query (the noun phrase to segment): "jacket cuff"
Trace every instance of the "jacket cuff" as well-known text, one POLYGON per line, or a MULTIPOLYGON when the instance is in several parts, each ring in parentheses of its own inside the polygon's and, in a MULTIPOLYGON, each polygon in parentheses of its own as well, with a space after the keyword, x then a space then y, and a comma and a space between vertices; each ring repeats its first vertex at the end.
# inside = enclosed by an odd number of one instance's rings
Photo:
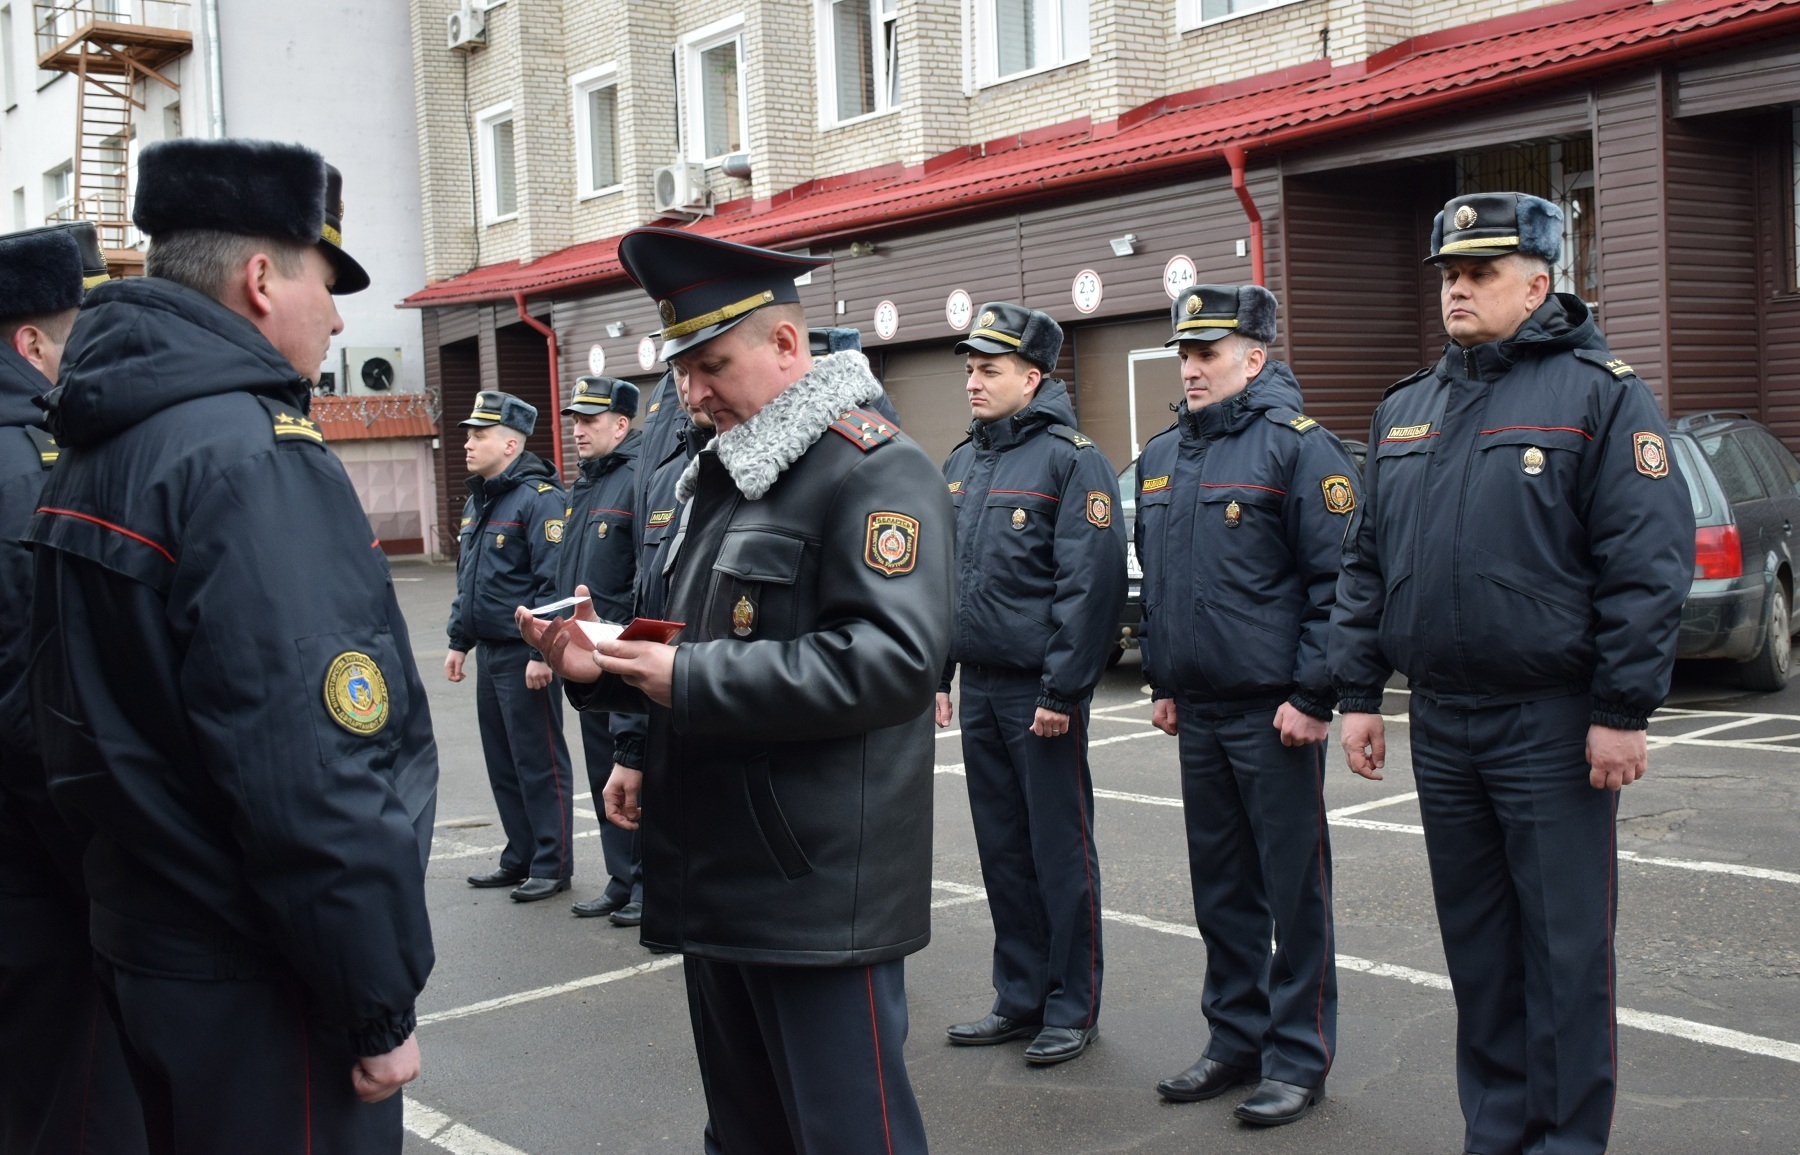
POLYGON ((613 762, 631 769, 641 770, 644 764, 645 744, 641 738, 635 735, 625 737, 614 735, 613 762))
POLYGON ((1593 698, 1590 719, 1592 724, 1623 730, 1648 730, 1647 712, 1640 712, 1622 703, 1608 701, 1597 698, 1593 698))
POLYGON ((1338 695, 1337 709, 1342 713, 1379 713, 1385 689, 1383 685, 1355 686, 1340 684, 1336 687, 1338 695))
MULTIPOLYGON (((1288 697, 1288 703, 1301 712, 1315 719, 1329 723, 1333 716, 1333 708, 1331 700, 1335 695, 1328 693, 1322 697, 1304 690, 1297 689, 1288 697)), ((1379 705, 1379 699, 1377 699, 1377 712, 1379 705)))
POLYGON ((1040 694, 1036 701, 1036 707, 1059 713, 1071 715, 1078 711, 1081 705, 1080 701, 1069 701, 1055 697, 1046 692, 1040 694))
POLYGON ((402 1013, 386 1018, 366 1020, 350 1031, 350 1040, 353 1051, 358 1057, 370 1057, 385 1054, 399 1046, 414 1032, 416 1025, 415 1008, 409 1007, 402 1013))
POLYGON ((448 638, 448 648, 465 654, 476 649, 475 640, 452 635, 448 638))

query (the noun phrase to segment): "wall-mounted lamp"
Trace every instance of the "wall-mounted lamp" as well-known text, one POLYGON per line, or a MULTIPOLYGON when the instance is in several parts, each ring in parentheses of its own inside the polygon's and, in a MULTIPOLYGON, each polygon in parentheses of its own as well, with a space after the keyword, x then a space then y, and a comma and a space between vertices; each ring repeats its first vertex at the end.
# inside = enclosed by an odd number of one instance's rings
POLYGON ((626 325, 621 322, 610 322, 605 327, 605 331, 608 337, 616 339, 625 335, 627 331, 626 325))
POLYGON ((878 247, 872 242, 858 241, 851 244, 848 251, 850 256, 859 258, 875 255, 878 247))
POLYGON ((1109 244, 1114 255, 1121 257, 1133 255, 1136 251, 1138 239, 1134 233, 1128 233, 1123 236, 1110 239, 1109 244))

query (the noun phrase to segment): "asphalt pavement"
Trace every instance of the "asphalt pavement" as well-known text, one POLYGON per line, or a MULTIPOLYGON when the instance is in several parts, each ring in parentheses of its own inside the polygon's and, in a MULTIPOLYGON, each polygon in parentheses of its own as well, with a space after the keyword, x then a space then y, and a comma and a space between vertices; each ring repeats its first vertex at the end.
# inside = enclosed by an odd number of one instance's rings
MULTIPOLYGON (((991 939, 956 737, 938 739, 933 943, 907 960, 911 1075, 935 1152, 1453 1153, 1462 1150, 1453 1061, 1454 1016, 1431 897, 1410 765, 1404 689, 1387 694, 1389 768, 1379 784, 1350 775, 1333 737, 1327 762, 1340 992, 1339 1046, 1326 1103, 1297 1124, 1263 1132, 1233 1120, 1234 1095, 1191 1106, 1161 1102, 1152 1086, 1196 1060, 1207 1040, 1199 1008, 1205 952, 1194 929, 1174 740, 1153 729, 1137 656, 1129 653, 1096 692, 1091 730, 1106 962, 1101 1036, 1084 1058, 1044 1070, 1025 1066, 1021 1043, 977 1050, 948 1047, 942 1029, 988 1011, 991 939)), ((587 1152, 698 1152, 705 1117, 678 958, 645 952, 633 931, 571 916, 568 900, 596 896, 604 882, 591 798, 577 797, 575 890, 530 906, 464 884, 465 875, 493 866, 502 841, 475 726, 474 678, 455 686, 443 679, 444 621, 455 583, 450 567, 398 564, 395 579, 432 705, 442 761, 439 818, 427 886, 438 962, 420 1004, 424 1076, 407 1088, 408 1155, 574 1155, 587 1152)), ((1646 1155, 1800 1152, 1800 681, 1779 694, 1745 694, 1721 667, 1682 666, 1669 704, 1652 720, 1650 777, 1626 790, 1621 805, 1618 951, 1620 1088, 1613 1151, 1646 1155)), ((564 717, 581 793, 587 791, 574 712, 564 717)))

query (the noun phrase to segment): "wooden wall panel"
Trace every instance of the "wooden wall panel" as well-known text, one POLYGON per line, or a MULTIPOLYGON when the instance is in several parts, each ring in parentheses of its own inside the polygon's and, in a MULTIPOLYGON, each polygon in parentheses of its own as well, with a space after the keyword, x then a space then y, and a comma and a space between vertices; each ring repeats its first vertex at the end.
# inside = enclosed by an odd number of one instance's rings
POLYGON ((456 424, 472 410, 476 396, 481 388, 478 340, 472 336, 440 346, 433 338, 432 327, 428 321, 425 332, 428 379, 442 390, 443 406, 437 450, 434 455, 434 472, 438 485, 440 539, 432 551, 454 560, 457 555, 457 535, 467 491, 464 482, 468 475, 463 454, 463 430, 456 424))
POLYGON ((1794 187, 1791 114, 1785 113, 1762 120, 1757 126, 1755 181, 1757 196, 1758 287, 1760 291, 1760 359, 1763 372, 1761 405, 1762 419, 1795 451, 1800 454, 1800 293, 1795 292, 1794 187))
POLYGON ((1646 73, 1604 85, 1595 92, 1596 207, 1600 274, 1600 325, 1615 353, 1631 364, 1667 409, 1669 394, 1668 320, 1669 283, 1664 244, 1667 222, 1664 203, 1664 84, 1660 73, 1646 73))
POLYGON ((1670 121, 1665 128, 1665 209, 1667 217, 1669 404, 1672 415, 1715 409, 1739 410, 1759 417, 1761 406, 1754 149, 1741 121, 1670 121))
POLYGON ((497 328, 495 335, 495 365, 498 383, 496 387, 537 407, 538 417, 535 428, 527 440, 525 448, 553 465, 556 439, 560 423, 556 411, 560 406, 551 394, 547 343, 544 336, 522 322, 497 328))
POLYGON ((1683 65, 1676 76, 1674 99, 1675 116, 1697 116, 1800 102, 1800 37, 1787 37, 1749 50, 1705 58, 1683 65))

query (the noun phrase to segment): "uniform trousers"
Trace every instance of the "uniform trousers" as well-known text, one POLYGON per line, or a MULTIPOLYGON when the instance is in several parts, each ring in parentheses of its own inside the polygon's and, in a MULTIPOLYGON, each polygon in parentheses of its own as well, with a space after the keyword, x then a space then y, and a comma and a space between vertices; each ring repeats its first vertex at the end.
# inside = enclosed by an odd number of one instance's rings
POLYGON ((604 897, 617 903, 641 902, 643 894, 640 831, 622 829, 606 819, 603 792, 612 770, 614 759, 614 741, 608 724, 610 715, 583 712, 579 716, 585 762, 594 811, 599 815, 599 834, 605 867, 609 877, 604 897))
POLYGON ((1337 991, 1331 899, 1331 861, 1323 798, 1324 744, 1284 747, 1274 726, 1274 707, 1220 715, 1215 704, 1183 699, 1177 704, 1182 790, 1197 924, 1206 947, 1208 963, 1201 1006, 1211 1034, 1204 1057, 1292 1084, 1316 1088, 1324 1083, 1335 1053, 1337 991))
POLYGON ((1591 705, 1585 694, 1473 710, 1444 707, 1416 690, 1411 697, 1411 746, 1438 916, 1458 1013, 1456 1057, 1459 1093, 1466 1124, 1465 1148, 1480 1155, 1571 1155, 1604 1152, 1608 1143, 1616 1088, 1616 1029, 1613 936, 1616 917, 1616 793, 1590 787, 1585 751, 1591 705))
POLYGON ((561 687, 555 680, 541 690, 530 690, 525 683, 526 665, 538 655, 523 640, 499 641, 481 640, 478 644, 477 687, 478 721, 489 779, 507 841, 499 868, 537 878, 560 879, 571 878, 572 766, 563 731, 561 687))
POLYGON ((961 668, 962 743, 974 830, 995 936, 993 963, 994 1011, 1008 1018, 1058 1027, 1087 1028, 1097 1024, 1103 976, 1100 870, 1094 841, 1093 790, 1087 754, 1089 703, 1084 700, 1063 736, 1044 738, 1031 734, 1041 682, 1038 673, 965 664, 961 668))
POLYGON ((147 1150, 141 1113, 113 1022, 94 977, 94 957, 88 939, 85 897, 0 890, 0 1025, 0 1151, 12 1155, 137 1155, 147 1150))
POLYGON ((799 967, 731 963, 687 957, 684 962, 691 1021, 709 1114, 703 1145, 708 1155, 924 1155, 927 1149, 924 1127, 902 1056, 908 1028, 903 959, 859 967, 799 967))
POLYGON ((402 1095, 396 1094, 377 1104, 363 1104, 352 1091, 351 1070, 356 1061, 344 1027, 327 1024, 308 1014, 304 989, 291 976, 249 980, 208 980, 151 975, 100 961, 96 965, 101 985, 124 1042, 125 1059, 141 1098, 151 1155, 247 1155, 252 1152, 377 1155, 402 1151, 402 1095))

